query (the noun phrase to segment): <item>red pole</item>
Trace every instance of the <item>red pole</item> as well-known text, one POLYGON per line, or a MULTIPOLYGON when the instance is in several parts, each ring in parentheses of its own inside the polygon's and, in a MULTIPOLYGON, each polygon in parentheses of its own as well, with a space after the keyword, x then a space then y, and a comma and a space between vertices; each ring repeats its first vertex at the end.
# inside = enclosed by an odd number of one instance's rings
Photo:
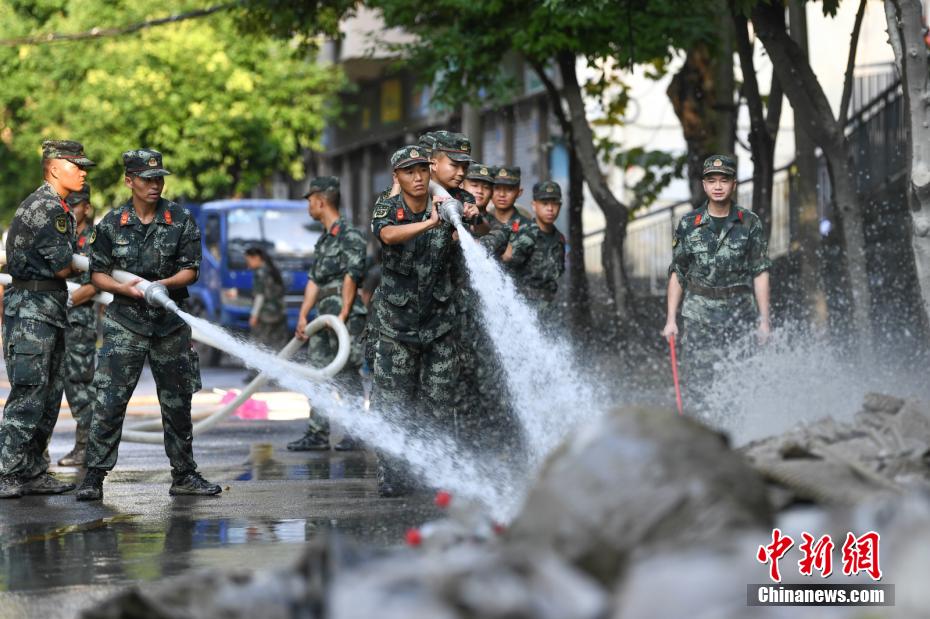
POLYGON ((679 415, 683 415, 682 399, 679 381, 677 359, 675 341, 675 336, 671 335, 669 338, 670 352, 672 372, 673 379, 676 397, 677 407, 679 415))

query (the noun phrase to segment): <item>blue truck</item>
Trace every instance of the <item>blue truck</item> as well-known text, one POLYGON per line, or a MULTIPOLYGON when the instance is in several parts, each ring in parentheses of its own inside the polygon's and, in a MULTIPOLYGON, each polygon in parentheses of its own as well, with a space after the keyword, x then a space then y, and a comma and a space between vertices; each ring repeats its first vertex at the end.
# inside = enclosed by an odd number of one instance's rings
MULTIPOLYGON (((248 330, 248 320, 252 303, 252 272, 247 269, 243 252, 251 246, 261 246, 272 256, 283 277, 287 292, 286 301, 289 329, 296 329, 297 315, 307 280, 307 273, 313 261, 313 252, 316 241, 323 233, 322 225, 309 217, 305 200, 241 199, 214 201, 198 204, 185 204, 200 225, 203 247, 203 259, 198 282, 189 289, 191 297, 186 301, 189 312, 233 330, 248 330)), ((220 351, 204 346, 199 351, 204 365, 216 365, 220 359, 220 351)))

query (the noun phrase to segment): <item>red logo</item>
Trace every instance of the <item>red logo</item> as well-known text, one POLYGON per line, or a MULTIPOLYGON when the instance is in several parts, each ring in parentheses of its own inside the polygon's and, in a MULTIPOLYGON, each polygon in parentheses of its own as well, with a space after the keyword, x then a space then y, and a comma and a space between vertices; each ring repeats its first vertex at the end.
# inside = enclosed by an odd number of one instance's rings
POLYGON ((396 219, 400 221, 404 219, 404 209, 402 208, 398 208, 396 214, 396 219))
POLYGON ((842 548, 843 564, 843 574, 850 576, 856 575, 864 570, 873 580, 880 580, 882 575, 879 563, 879 547, 880 535, 872 530, 857 538, 852 532, 847 533, 846 540, 842 548))
POLYGON ((164 220, 167 224, 171 225, 173 222, 172 215, 170 211, 166 210, 164 214, 164 220))
POLYGON ((695 226, 699 226, 701 224, 702 218, 702 214, 698 214, 695 219, 695 226))
POLYGON ((832 553, 834 545, 830 535, 825 535, 815 542, 813 536, 806 532, 802 533, 803 542, 799 547, 803 555, 802 559, 798 562, 800 574, 809 576, 813 575, 813 569, 819 570, 821 576, 825 578, 829 576, 833 571, 832 564, 832 553))
POLYGON ((83 236, 78 239, 78 240, 77 244, 79 248, 83 248, 86 242, 87 238, 83 236))
MULTIPOLYGON (((870 531, 858 537, 849 531, 842 549, 842 573, 847 576, 855 576, 865 571, 873 580, 877 581, 883 578, 879 563, 879 551, 880 535, 874 531, 870 531)), ((802 542, 798 547, 803 557, 798 561, 799 573, 805 576, 813 576, 816 569, 824 579, 833 573, 832 555, 835 545, 829 534, 816 538, 807 532, 802 532, 802 542)), ((783 535, 780 529, 776 528, 772 532, 772 540, 770 544, 758 547, 756 558, 761 564, 769 564, 770 579, 774 582, 782 582, 778 562, 794 546, 794 541, 789 535, 783 535)))
POLYGON ((66 213, 70 213, 70 209, 65 200, 60 198, 59 198, 61 206, 66 213))
POLYGON ((332 227, 330 234, 334 236, 338 235, 340 230, 340 226, 337 224, 332 227))
POLYGON ((783 536, 779 528, 774 528, 772 534, 772 543, 766 546, 759 546, 756 559, 763 564, 770 563, 770 577, 772 581, 777 582, 781 581, 778 562, 784 555, 794 544, 794 540, 789 536, 783 536))
POLYGON ((124 211, 121 216, 120 219, 120 225, 123 226, 127 225, 129 220, 129 213, 128 211, 124 211))
POLYGON ((513 232, 517 232, 519 229, 519 221, 514 221, 512 224, 511 228, 513 232))
POLYGON ((740 222, 743 223, 744 215, 745 214, 741 211, 737 211, 737 215, 740 222))

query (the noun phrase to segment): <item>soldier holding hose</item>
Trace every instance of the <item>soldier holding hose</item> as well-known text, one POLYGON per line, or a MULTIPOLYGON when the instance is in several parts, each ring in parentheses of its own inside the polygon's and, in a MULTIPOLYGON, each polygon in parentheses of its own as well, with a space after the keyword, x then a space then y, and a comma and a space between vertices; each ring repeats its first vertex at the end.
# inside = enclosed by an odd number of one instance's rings
POLYGON ((106 215, 96 228, 90 267, 93 282, 98 288, 113 293, 114 301, 108 306, 104 320, 104 337, 95 375, 96 398, 86 455, 87 473, 77 494, 78 500, 102 500, 104 476, 115 466, 126 408, 148 357, 154 377, 162 415, 165 449, 172 468, 171 495, 213 495, 221 492, 220 486, 208 482, 199 474, 193 457, 191 407, 192 394, 201 388, 199 362, 191 343, 191 329, 177 314, 146 303, 135 281, 120 283, 110 275, 116 269, 130 272, 166 288, 172 300, 179 302, 188 296, 186 287, 197 280, 201 259, 200 232, 191 214, 179 205, 162 198, 166 175, 171 173, 162 166, 162 154, 149 148, 124 152, 125 184, 132 192, 131 199, 106 215))

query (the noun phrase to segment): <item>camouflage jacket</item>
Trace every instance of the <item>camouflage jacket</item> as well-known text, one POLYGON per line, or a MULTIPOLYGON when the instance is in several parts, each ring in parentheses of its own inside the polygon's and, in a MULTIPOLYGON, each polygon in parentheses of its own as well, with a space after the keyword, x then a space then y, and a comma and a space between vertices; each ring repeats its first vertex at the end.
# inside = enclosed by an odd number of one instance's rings
MULTIPOLYGON (((314 252, 314 263, 307 277, 321 288, 320 295, 317 300, 317 309, 320 314, 331 314, 338 315, 342 309, 342 289, 345 275, 348 274, 359 286, 363 280, 366 268, 366 242, 360 231, 348 225, 344 218, 339 218, 317 241, 314 252)), ((349 315, 366 315, 367 311, 357 293, 349 315)))
POLYGON ((512 243, 515 234, 523 227, 531 223, 531 220, 522 214, 518 209, 514 208, 512 216, 504 223, 500 222, 493 214, 486 214, 485 217, 491 229, 489 233, 480 239, 480 243, 493 255, 499 258, 506 250, 508 244, 512 243))
MULTIPOLYGON (((6 244, 7 271, 12 277, 23 280, 55 280, 55 273, 67 267, 71 263, 73 251, 74 220, 66 204, 47 181, 24 200, 18 208, 11 223, 6 244)), ((67 326, 67 294, 66 290, 34 292, 11 287, 4 299, 4 315, 37 320, 63 328, 67 326)))
MULTIPOLYGON (((91 300, 80 305, 72 307, 68 310, 68 321, 70 325, 93 327, 96 323, 94 301, 91 300)), ((94 233, 94 226, 89 224, 80 232, 75 235, 75 253, 84 256, 90 256, 94 233)), ((68 281, 81 285, 89 284, 91 280, 90 270, 76 274, 68 281)))
MULTIPOLYGON (((442 221, 439 226, 423 233, 403 244, 389 245, 382 242, 382 279, 377 297, 376 316, 381 334, 406 343, 428 343, 450 331, 455 325, 454 286, 452 276, 453 226, 442 221)), ((386 226, 416 223, 428 218, 433 207, 430 201, 423 213, 415 214, 405 203, 401 194, 377 205, 372 218, 372 233, 380 240, 380 233, 386 226)))
POLYGON ((669 274, 674 271, 686 293, 681 314, 687 318, 705 323, 722 324, 736 318, 745 318, 755 315, 755 302, 753 292, 753 278, 771 268, 764 231, 758 216, 734 203, 718 237, 713 233, 706 205, 684 216, 678 224, 673 240, 673 256, 669 274), (689 284, 706 288, 738 288, 744 292, 721 298, 711 298, 688 290, 689 284))
POLYGON ((527 296, 533 298, 552 298, 558 289, 558 282, 565 269, 565 254, 566 244, 564 236, 555 228, 548 234, 542 231, 534 221, 517 230, 512 243, 512 258, 509 265, 514 275, 518 288, 527 296))
MULTIPOLYGON (((163 198, 158 201, 153 221, 145 226, 138 218, 130 201, 110 212, 97 224, 91 259, 91 271, 109 274, 115 269, 124 270, 150 281, 165 279, 185 269, 199 270, 201 259, 201 235, 194 219, 187 210, 163 198)), ((145 336, 169 334, 184 324, 180 317, 159 307, 149 306, 144 300, 115 295, 114 301, 107 309, 107 315, 132 331, 145 336)), ((187 297, 187 289, 170 290, 172 299, 180 301, 187 297)))
POLYGON ((279 323, 286 319, 285 300, 286 291, 284 285, 273 278, 270 267, 264 263, 253 272, 253 296, 263 295, 263 302, 258 317, 259 322, 266 323, 279 323))

